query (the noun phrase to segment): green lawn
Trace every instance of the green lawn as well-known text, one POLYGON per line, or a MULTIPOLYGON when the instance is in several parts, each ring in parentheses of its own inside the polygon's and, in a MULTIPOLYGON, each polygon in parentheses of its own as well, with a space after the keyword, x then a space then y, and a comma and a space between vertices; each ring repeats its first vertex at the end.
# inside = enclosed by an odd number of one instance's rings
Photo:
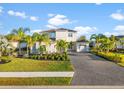
POLYGON ((73 71, 73 68, 70 62, 68 61, 64 62, 56 61, 47 61, 35 60, 31 59, 17 58, 11 58, 12 60, 11 62, 3 64, 0 64, 0 72, 10 72, 25 71, 25 72, 28 71, 26 72, 31 71, 29 72, 33 71, 31 72, 36 71, 73 71))
POLYGON ((27 85, 32 86, 30 85, 34 86, 33 85, 39 86, 37 85, 70 85, 71 79, 71 77, 58 77, 60 78, 56 77, 43 77, 29 78, 10 78, 6 77, 8 78, 0 78, 0 86, 6 86, 13 85, 20 86, 18 85, 24 86, 22 85, 26 86, 27 85))

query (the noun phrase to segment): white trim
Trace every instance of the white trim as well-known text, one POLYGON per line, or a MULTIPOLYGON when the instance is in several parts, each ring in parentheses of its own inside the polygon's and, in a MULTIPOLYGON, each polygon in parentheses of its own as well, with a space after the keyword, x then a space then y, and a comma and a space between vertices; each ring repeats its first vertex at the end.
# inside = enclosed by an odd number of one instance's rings
POLYGON ((0 72, 0 77, 73 77, 74 72, 0 72))

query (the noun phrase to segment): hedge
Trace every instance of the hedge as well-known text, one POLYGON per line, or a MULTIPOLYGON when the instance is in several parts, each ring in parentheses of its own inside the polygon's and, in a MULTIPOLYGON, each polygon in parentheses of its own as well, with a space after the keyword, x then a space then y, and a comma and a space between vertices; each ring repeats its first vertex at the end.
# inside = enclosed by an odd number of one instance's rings
POLYGON ((124 63, 124 54, 115 53, 111 52, 107 53, 103 52, 92 52, 95 53, 97 55, 102 57, 108 60, 113 61, 117 63, 124 63))
POLYGON ((63 61, 70 61, 69 57, 68 57, 67 53, 61 53, 63 54, 59 53, 52 53, 54 54, 50 54, 36 55, 32 55, 28 58, 39 60, 50 60, 63 61))

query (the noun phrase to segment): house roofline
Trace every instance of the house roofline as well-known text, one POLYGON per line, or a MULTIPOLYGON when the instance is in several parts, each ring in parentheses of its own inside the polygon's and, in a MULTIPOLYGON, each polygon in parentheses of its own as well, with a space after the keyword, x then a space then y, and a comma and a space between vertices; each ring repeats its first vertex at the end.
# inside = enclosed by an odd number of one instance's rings
POLYGON ((40 33, 47 32, 55 32, 59 30, 68 30, 70 32, 77 32, 77 31, 69 29, 63 28, 56 28, 58 29, 53 29, 41 31, 40 33))

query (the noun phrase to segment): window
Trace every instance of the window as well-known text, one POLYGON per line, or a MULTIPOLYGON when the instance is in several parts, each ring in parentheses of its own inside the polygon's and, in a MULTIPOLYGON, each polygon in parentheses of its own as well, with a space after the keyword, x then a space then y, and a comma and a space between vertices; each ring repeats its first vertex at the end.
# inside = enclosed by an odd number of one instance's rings
POLYGON ((72 33, 68 33, 68 37, 73 37, 73 34, 72 33))
POLYGON ((50 32, 50 38, 55 38, 55 32, 50 32))

